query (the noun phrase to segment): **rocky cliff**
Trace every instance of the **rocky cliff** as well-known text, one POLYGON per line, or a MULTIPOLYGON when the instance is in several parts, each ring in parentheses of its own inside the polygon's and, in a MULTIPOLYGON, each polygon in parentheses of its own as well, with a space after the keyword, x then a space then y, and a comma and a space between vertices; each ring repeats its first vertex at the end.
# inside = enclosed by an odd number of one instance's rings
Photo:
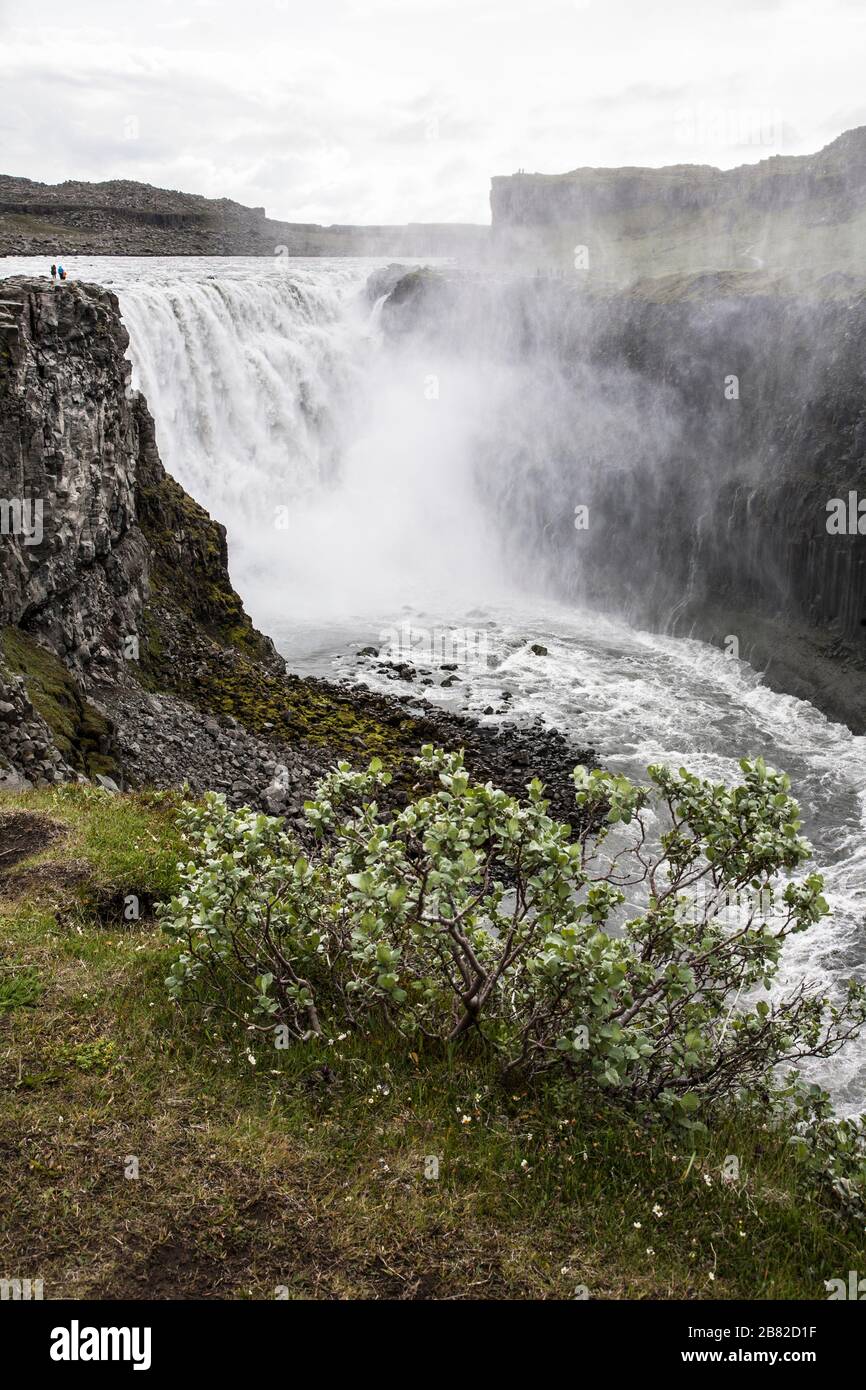
POLYGON ((0 495, 18 503, 29 522, 29 530, 8 528, 0 552, 3 582, 0 597, 0 621, 8 625, 35 625, 56 650, 81 670, 93 661, 118 661, 124 635, 136 633, 146 587, 146 546, 135 520, 135 481, 142 444, 138 403, 129 386, 130 367, 124 356, 126 339, 118 320, 115 297, 102 289, 72 284, 55 288, 48 281, 11 279, 2 282, 2 295, 13 322, 0 339, 0 495))
POLYGON ((228 199, 211 199, 124 180, 96 184, 72 181, 50 186, 22 178, 0 175, 0 256, 44 255, 54 260, 79 255, 149 255, 272 256, 369 255, 438 256, 471 255, 484 249, 489 228, 464 224, 408 224, 404 226, 351 226, 290 223, 268 218, 264 208, 250 208, 228 199))
POLYGON ((625 294, 595 294, 566 281, 516 278, 498 283, 474 275, 414 270, 396 283, 383 307, 382 323, 391 339, 429 341, 437 357, 486 363, 485 380, 509 383, 489 408, 480 407, 475 460, 477 487, 512 568, 561 597, 627 617, 638 625, 709 639, 752 661, 775 687, 809 699, 856 731, 866 731, 866 292, 804 293, 770 284, 758 273, 649 280, 625 294))
POLYGON ((500 257, 574 272, 576 247, 594 276, 621 283, 648 276, 706 271, 762 269, 813 276, 844 273, 866 277, 866 126, 848 131, 819 152, 808 156, 776 156, 729 170, 686 164, 660 168, 578 169, 560 176, 522 173, 492 179, 491 202, 494 249, 500 257))
MULTIPOLYGON (((10 689, 29 698, 43 724, 35 754, 22 762, 16 745, 23 710, 9 711, 0 732, 0 750, 19 771, 43 780, 76 775, 134 775, 121 746, 127 734, 110 709, 124 691, 139 692, 148 682, 149 648, 160 576, 173 569, 172 609, 184 615, 202 640, 222 641, 255 660, 266 674, 283 669, 268 641, 255 632, 228 580, 224 533, 164 474, 155 445, 153 423, 143 398, 129 387, 128 338, 113 294, 96 286, 19 278, 4 280, 0 350, 0 620, 6 677, 18 675, 10 689)), ((183 675, 183 653, 175 653, 174 682, 183 675)))

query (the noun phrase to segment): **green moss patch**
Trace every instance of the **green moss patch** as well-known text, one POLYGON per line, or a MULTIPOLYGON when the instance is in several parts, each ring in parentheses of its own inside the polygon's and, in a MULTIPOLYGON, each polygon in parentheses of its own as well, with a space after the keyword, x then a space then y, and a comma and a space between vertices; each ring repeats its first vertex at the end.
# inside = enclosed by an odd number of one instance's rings
POLYGON ((91 777, 100 772, 110 775, 117 774, 117 764, 112 752, 112 730, 108 722, 85 698, 75 680, 56 656, 17 628, 5 627, 0 634, 0 651, 7 666, 15 674, 25 678, 29 697, 35 709, 51 730, 57 748, 71 766, 91 777))
POLYGON ((136 494, 136 506, 139 523, 152 548, 151 585, 155 596, 167 599, 187 614, 209 634, 254 658, 273 661, 273 648, 267 639, 255 629, 229 579, 225 532, 198 503, 188 496, 175 480, 160 470, 161 476, 139 478, 136 494))

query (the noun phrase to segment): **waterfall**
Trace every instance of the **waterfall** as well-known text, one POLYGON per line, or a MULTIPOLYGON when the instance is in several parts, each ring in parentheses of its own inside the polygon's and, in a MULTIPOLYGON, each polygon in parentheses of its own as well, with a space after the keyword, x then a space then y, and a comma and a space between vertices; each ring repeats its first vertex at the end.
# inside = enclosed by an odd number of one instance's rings
POLYGON ((387 352, 378 329, 383 297, 372 307, 362 291, 374 263, 319 264, 278 262, 171 264, 151 274, 126 272, 115 285, 130 338, 134 385, 144 392, 154 417, 160 454, 169 472, 228 529, 232 577, 257 621, 277 636, 287 613, 322 621, 335 614, 379 614, 409 603, 448 604, 456 592, 486 598, 502 578, 496 574, 472 479, 473 382, 464 375, 456 377, 438 355, 387 352))
POLYGON ((299 509, 336 479, 347 446, 357 374, 364 344, 363 316, 351 311, 366 274, 355 267, 329 275, 290 271, 284 258, 239 268, 203 261, 195 274, 184 264, 151 278, 141 274, 116 287, 129 334, 134 386, 142 390, 154 415, 158 445, 167 470, 227 529, 235 582, 252 597, 268 565, 270 591, 293 578, 280 559, 299 509))

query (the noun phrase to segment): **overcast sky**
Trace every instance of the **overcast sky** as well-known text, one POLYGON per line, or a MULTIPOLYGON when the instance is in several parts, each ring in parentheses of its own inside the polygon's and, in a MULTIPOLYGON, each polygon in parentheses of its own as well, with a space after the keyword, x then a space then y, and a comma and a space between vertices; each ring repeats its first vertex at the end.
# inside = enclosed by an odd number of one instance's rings
POLYGON ((778 154, 811 153, 851 126, 866 124, 866 0, 424 0, 69 0, 0 0, 0 171, 43 180, 129 178, 262 206, 273 216, 298 221, 371 223, 416 220, 489 220, 489 178, 521 168, 554 173, 582 166, 708 163, 728 167, 778 154))

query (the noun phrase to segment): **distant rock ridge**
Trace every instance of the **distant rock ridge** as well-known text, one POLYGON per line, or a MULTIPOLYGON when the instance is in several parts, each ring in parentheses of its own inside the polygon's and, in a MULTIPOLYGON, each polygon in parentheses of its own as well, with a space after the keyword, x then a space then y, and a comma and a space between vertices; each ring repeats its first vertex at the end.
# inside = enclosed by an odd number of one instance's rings
POLYGON ((467 255, 485 246, 489 228, 467 224, 433 224, 411 223, 404 226, 321 226, 311 223, 290 223, 268 218, 263 207, 250 208, 228 199, 212 199, 126 180, 93 183, 70 181, 52 185, 0 174, 0 255, 42 255, 65 258, 75 255, 233 255, 256 256, 293 255, 467 255))
POLYGON ((725 171, 706 165, 681 164, 659 168, 580 168, 558 175, 523 172, 491 180, 492 245, 499 257, 520 257, 528 263, 589 271, 589 279, 607 277, 619 282, 650 276, 711 270, 753 270, 850 272, 866 277, 866 126, 847 131, 814 155, 772 157, 725 171))

